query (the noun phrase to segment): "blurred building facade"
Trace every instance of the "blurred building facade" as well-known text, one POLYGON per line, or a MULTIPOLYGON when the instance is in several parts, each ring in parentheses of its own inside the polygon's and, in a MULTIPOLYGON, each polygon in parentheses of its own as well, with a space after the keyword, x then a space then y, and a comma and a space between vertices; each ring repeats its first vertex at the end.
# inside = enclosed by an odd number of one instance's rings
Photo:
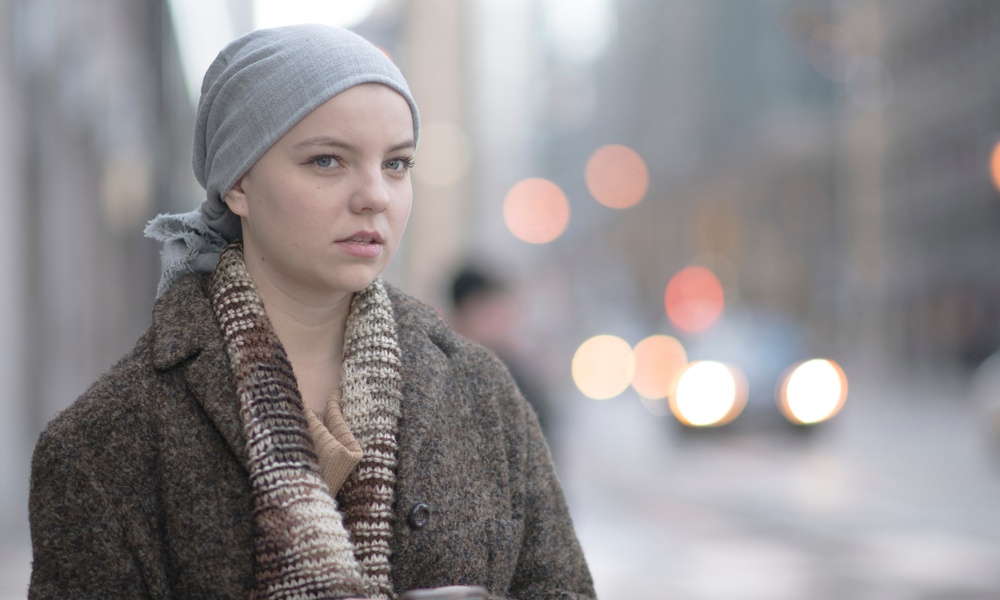
POLYGON ((544 73, 535 80, 544 91, 534 113, 536 169, 564 188, 573 208, 569 229, 548 251, 545 261, 559 266, 542 270, 549 279, 556 270, 574 294, 602 296, 592 302, 573 302, 566 308, 589 335, 601 333, 598 321, 620 312, 618 333, 633 343, 652 333, 674 333, 664 314, 664 291, 672 274, 696 262, 713 268, 726 287, 728 305, 781 314, 816 326, 818 339, 836 330, 831 311, 839 276, 834 177, 836 169, 833 118, 836 84, 815 66, 802 24, 830 19, 830 2, 672 0, 663 2, 613 2, 613 37, 605 52, 584 64, 552 53, 543 56, 544 73), (650 171, 650 188, 641 203, 624 211, 598 205, 586 187, 583 172, 590 154, 604 144, 622 144, 639 152, 650 171))
POLYGON ((4 460, 1 515, 22 525, 30 450, 42 426, 83 392, 96 377, 126 352, 147 325, 158 276, 158 248, 141 236, 144 222, 157 212, 191 206, 190 143, 192 111, 186 98, 172 29, 164 0, 12 0, 0 3, 0 89, 0 120, 5 134, 0 139, 4 250, 0 258, 4 281, 1 309, 5 335, 1 362, 8 393, 0 408, 0 455, 4 460))
MULTIPOLYGON (((637 328, 670 330, 662 315, 663 291, 669 276, 693 261, 708 264, 723 278, 730 305, 781 313, 808 325, 819 347, 842 353, 862 352, 904 364, 970 367, 1000 346, 1000 281, 995 273, 1000 241, 1000 200, 990 172, 990 155, 1000 138, 997 107, 1000 84, 989 70, 1000 50, 1000 5, 986 0, 893 2, 884 0, 613 1, 613 40, 603 52, 587 60, 566 59, 546 41, 542 2, 527 10, 537 36, 522 43, 534 59, 527 70, 532 89, 521 136, 507 139, 530 159, 520 175, 549 177, 568 194, 573 216, 565 236, 543 248, 519 249, 523 270, 537 282, 559 279, 575 298, 599 295, 601 302, 568 302, 566 316, 583 327, 612 310, 638 317, 637 328), (592 200, 583 181, 583 168, 591 151, 612 142, 636 149, 650 168, 650 190, 641 204, 626 211, 607 209, 592 200)), ((486 189, 483 196, 498 204, 498 191, 486 189)))
POLYGON ((890 349, 918 363, 954 362, 972 367, 1000 346, 1000 196, 990 176, 990 156, 1000 137, 1000 81, 994 69, 1000 54, 1000 4, 986 0, 880 2, 882 31, 880 54, 892 84, 891 107, 885 110, 884 188, 885 198, 884 227, 888 255, 885 318, 890 349))
POLYGON ((654 177, 646 201, 622 217, 614 237, 627 251, 644 287, 643 297, 659 309, 666 283, 672 274, 691 263, 699 262, 713 269, 724 282, 730 307, 749 306, 756 310, 781 313, 799 320, 814 319, 822 326, 823 304, 834 284, 835 236, 830 217, 833 211, 833 135, 831 117, 834 96, 832 83, 815 69, 795 27, 803 15, 825 15, 826 2, 673 2, 663 3, 623 3, 623 14, 632 28, 648 31, 645 37, 622 39, 622 56, 615 61, 632 65, 632 106, 618 112, 628 119, 623 129, 634 134, 638 151, 648 159, 654 177), (640 239, 658 240, 654 248, 643 248, 640 239), (642 65, 642 57, 652 54, 656 58, 642 65), (669 35, 657 35, 657 29, 668 29, 669 35), (645 76, 652 69, 657 77, 645 76))

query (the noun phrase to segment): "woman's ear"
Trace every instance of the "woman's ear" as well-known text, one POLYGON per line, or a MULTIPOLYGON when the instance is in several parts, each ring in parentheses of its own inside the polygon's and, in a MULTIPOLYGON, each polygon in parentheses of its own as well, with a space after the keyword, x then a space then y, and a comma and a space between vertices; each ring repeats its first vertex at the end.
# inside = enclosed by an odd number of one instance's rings
POLYGON ((248 204, 247 197, 244 186, 246 175, 243 175, 224 196, 224 200, 231 212, 240 217, 248 217, 248 204))

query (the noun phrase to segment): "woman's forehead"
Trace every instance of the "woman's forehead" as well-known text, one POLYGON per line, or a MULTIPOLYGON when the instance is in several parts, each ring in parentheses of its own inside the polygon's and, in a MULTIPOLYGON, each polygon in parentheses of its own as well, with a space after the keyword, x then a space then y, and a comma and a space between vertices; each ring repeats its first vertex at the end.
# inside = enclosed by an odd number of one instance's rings
POLYGON ((337 144, 343 146, 357 144, 359 140, 365 140, 390 137, 393 144, 415 146, 412 115, 405 98, 393 89, 380 84, 363 84, 346 90, 322 103, 291 128, 286 136, 297 146, 337 144))

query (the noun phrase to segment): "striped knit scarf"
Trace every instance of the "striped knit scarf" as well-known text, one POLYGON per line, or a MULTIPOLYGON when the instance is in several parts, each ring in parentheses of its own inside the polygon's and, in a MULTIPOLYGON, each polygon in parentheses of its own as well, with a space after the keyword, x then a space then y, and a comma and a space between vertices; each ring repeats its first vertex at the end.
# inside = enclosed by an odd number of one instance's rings
POLYGON ((248 454, 255 520, 255 585, 251 599, 311 599, 353 597, 394 598, 389 576, 392 508, 396 466, 396 432, 401 394, 400 353, 395 334, 392 307, 380 279, 354 296, 346 326, 342 372, 342 413, 365 454, 334 500, 323 483, 303 412, 304 407, 289 360, 273 329, 243 261, 242 245, 236 241, 222 255, 210 282, 211 304, 222 331, 236 382, 248 454))

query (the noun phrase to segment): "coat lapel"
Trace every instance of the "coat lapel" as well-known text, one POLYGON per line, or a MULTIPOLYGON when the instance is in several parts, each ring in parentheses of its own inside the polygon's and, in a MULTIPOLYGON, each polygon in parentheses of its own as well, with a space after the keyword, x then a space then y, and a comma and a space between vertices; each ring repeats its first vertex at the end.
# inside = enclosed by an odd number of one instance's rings
POLYGON ((176 282, 154 305, 152 319, 154 368, 161 371, 180 370, 189 391, 200 405, 245 470, 248 460, 234 381, 219 328, 204 290, 205 281, 198 275, 189 275, 176 282))

